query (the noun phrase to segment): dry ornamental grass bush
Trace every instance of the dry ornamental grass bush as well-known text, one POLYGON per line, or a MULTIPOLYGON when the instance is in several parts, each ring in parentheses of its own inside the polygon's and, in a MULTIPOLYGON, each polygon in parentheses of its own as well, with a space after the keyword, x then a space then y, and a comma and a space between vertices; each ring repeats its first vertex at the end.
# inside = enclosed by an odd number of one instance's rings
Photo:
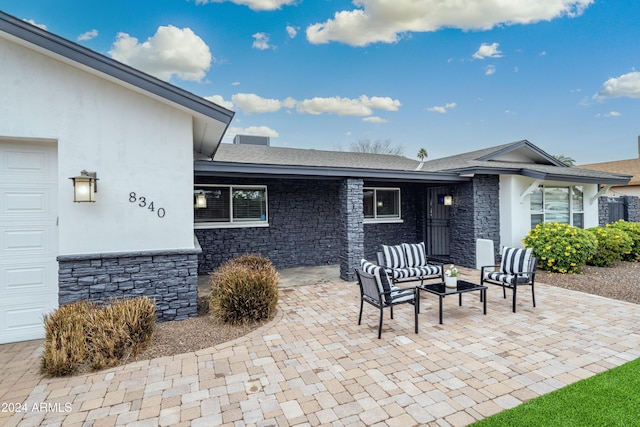
POLYGON ((101 308, 96 304, 84 301, 62 306, 44 319, 46 335, 45 340, 45 348, 42 358, 41 371, 51 376, 61 376, 75 374, 89 366, 95 370, 117 365, 130 357, 138 354, 149 344, 155 324, 155 303, 147 297, 115 301, 101 308))
POLYGON ((212 317, 216 318, 228 323, 239 323, 269 319, 275 311, 278 299, 278 274, 275 268, 269 260, 259 255, 250 254, 228 261, 212 273, 210 283, 211 287, 210 302, 210 310, 212 317))

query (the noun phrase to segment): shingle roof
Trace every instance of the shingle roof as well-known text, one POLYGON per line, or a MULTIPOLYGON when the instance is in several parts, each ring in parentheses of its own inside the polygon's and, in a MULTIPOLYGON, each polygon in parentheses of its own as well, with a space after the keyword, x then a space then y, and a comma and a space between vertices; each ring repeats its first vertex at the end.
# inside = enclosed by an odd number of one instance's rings
POLYGON ((578 168, 595 170, 619 174, 632 175, 632 177, 628 184, 629 185, 640 185, 640 157, 635 159, 632 159, 615 161, 598 163, 588 164, 576 166, 578 168))
POLYGON ((419 165, 419 161, 396 155, 375 154, 291 148, 236 144, 220 144, 219 148, 214 157, 215 161, 241 163, 255 163, 277 165, 291 165, 321 167, 337 167, 371 169, 381 169, 411 171, 415 170, 419 165))
POLYGON ((395 171, 402 172, 402 176, 425 180, 429 175, 437 176, 441 179, 470 176, 477 174, 513 174, 548 180, 624 185, 630 177, 601 171, 567 167, 528 141, 520 141, 512 143, 505 144, 424 162, 394 155, 359 153, 235 144, 220 144, 211 164, 203 167, 211 171, 216 164, 234 164, 244 171, 258 165, 262 168, 295 166, 296 170, 290 169, 285 172, 292 174, 305 173, 305 167, 316 175, 320 169, 340 168, 351 169, 356 175, 358 170, 370 170, 367 176, 376 171, 395 171))

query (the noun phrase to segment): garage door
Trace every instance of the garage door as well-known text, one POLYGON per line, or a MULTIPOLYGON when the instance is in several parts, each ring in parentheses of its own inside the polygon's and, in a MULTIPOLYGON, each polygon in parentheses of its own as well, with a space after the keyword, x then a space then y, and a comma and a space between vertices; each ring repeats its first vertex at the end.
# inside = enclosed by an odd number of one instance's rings
POLYGON ((42 338, 44 334, 42 320, 43 314, 50 312, 57 307, 58 290, 57 273, 57 157, 56 145, 52 143, 9 141, 0 139, 0 344, 42 338))

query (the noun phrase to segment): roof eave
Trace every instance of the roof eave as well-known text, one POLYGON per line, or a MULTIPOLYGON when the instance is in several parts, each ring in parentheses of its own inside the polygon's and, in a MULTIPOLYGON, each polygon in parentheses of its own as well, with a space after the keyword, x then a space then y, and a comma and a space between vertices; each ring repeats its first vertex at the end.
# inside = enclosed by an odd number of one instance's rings
POLYGON ((624 175, 604 177, 599 177, 580 175, 571 175, 559 173, 551 173, 524 168, 496 168, 471 167, 451 170, 450 172, 454 171, 460 175, 469 177, 475 175, 519 175, 547 181, 575 182, 597 184, 626 185, 632 177, 624 175))
POLYGON ((355 168, 288 165, 274 165, 251 163, 242 163, 199 160, 194 162, 194 171, 196 175, 221 175, 273 177, 280 177, 287 176, 295 178, 328 178, 332 179, 349 178, 408 181, 419 182, 462 182, 470 180, 464 177, 460 177, 457 173, 439 172, 433 173, 410 171, 355 168))

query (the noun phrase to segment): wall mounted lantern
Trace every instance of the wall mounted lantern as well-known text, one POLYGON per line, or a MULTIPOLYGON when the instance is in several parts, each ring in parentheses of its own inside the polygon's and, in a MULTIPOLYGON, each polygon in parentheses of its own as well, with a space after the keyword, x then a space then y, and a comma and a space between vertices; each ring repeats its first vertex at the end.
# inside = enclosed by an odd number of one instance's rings
POLYGON ((68 178, 72 180, 74 188, 74 202, 95 202, 95 195, 97 191, 97 181, 96 172, 87 172, 86 170, 82 170, 79 176, 68 178))
POLYGON ((206 196, 204 192, 199 192, 201 193, 196 194, 195 203, 195 207, 198 208, 206 208, 207 206, 207 201, 206 196))
POLYGON ((453 196, 451 195, 445 195, 444 197, 443 204, 446 206, 452 206, 453 202, 453 196))

